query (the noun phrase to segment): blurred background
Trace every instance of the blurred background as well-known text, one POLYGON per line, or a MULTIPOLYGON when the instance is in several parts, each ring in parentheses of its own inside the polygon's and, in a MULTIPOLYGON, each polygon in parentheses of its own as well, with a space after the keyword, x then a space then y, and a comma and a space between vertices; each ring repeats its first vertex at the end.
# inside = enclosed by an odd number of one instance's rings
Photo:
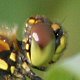
POLYGON ((65 31, 67 32, 68 39, 68 43, 66 44, 68 44, 66 50, 65 49, 64 54, 61 58, 61 60, 65 59, 66 57, 66 59, 70 57, 79 53, 80 51, 80 35, 79 37, 80 33, 80 0, 59 0, 61 1, 57 0, 0 0, 0 24, 3 25, 1 24, 6 24, 10 25, 11 28, 11 25, 16 24, 17 24, 19 28, 18 33, 18 39, 21 39, 22 37, 22 33, 25 23, 26 19, 31 16, 38 15, 44 15, 48 17, 51 21, 60 23, 65 31))

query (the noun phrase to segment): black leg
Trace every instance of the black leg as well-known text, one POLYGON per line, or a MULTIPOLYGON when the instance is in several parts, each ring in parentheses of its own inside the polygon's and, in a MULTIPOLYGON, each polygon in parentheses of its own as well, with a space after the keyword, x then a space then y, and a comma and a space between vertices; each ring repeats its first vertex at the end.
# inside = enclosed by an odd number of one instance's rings
POLYGON ((46 71, 47 67, 43 66, 38 67, 34 66, 31 66, 34 68, 41 71, 46 71))
POLYGON ((34 72, 30 70, 31 71, 27 72, 27 76, 32 80, 42 80, 42 78, 41 78, 34 73, 34 72))

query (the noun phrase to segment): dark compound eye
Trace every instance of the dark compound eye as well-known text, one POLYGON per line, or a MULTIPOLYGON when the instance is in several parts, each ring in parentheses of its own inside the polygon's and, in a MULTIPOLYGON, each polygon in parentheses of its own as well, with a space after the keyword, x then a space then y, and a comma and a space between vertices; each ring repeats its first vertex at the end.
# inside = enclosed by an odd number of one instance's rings
POLYGON ((44 47, 52 40, 54 35, 53 31, 51 27, 51 23, 52 24, 47 18, 39 16, 35 16, 37 17, 33 17, 29 18, 29 19, 26 24, 26 32, 28 33, 25 33, 30 35, 27 35, 33 37, 35 41, 39 44, 39 46, 43 48, 44 47))
POLYGON ((24 40, 25 45, 23 45, 26 50, 28 55, 27 56, 28 59, 30 64, 34 66, 40 66, 49 62, 50 62, 50 61, 53 56, 55 49, 55 37, 52 27, 51 29, 52 22, 47 19, 47 18, 40 16, 34 16, 36 17, 32 17, 28 19, 26 24, 24 36, 23 42, 24 40), (27 50, 27 46, 30 45, 28 48, 30 50, 27 50))
POLYGON ((61 38, 61 37, 63 34, 63 30, 61 29, 57 29, 59 30, 54 31, 56 39, 57 38, 61 38))
POLYGON ((45 47, 53 38, 53 30, 49 27, 47 27, 49 26, 43 23, 38 23, 34 25, 33 26, 31 32, 31 34, 34 39, 39 45, 41 47, 45 47))

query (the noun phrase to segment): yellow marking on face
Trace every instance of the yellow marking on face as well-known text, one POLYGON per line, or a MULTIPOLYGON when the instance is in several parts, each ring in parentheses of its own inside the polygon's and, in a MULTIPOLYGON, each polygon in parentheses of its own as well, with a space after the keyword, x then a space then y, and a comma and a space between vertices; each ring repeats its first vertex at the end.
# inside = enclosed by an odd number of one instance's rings
POLYGON ((35 23, 37 23, 41 22, 41 20, 36 20, 35 23))
POLYGON ((0 69, 5 70, 9 69, 8 68, 8 65, 4 60, 0 59, 0 69))
POLYGON ((30 55, 29 54, 31 53, 27 52, 26 55, 27 59, 28 57, 29 62, 31 62, 30 55))
POLYGON ((26 62, 25 61, 22 65, 22 66, 26 71, 30 71, 30 69, 26 62))
POLYGON ((34 24, 35 23, 35 19, 29 19, 28 23, 30 24, 34 24))
POLYGON ((60 44, 66 46, 67 40, 65 34, 61 37, 60 42, 60 44))
POLYGON ((57 59, 60 59, 58 58, 62 55, 60 53, 66 48, 67 42, 67 38, 66 34, 63 34, 61 38, 60 39, 60 44, 57 48, 55 54, 53 58, 55 62, 57 59))
POLYGON ((0 52, 6 50, 10 50, 10 48, 8 44, 9 43, 4 42, 6 41, 0 40, 0 52))
POLYGON ((60 25, 56 23, 53 23, 51 27, 52 27, 54 31, 58 29, 60 29, 60 25))
POLYGON ((26 46, 26 50, 29 50, 29 44, 27 42, 26 46))
POLYGON ((13 74, 15 70, 15 66, 11 66, 11 68, 10 69, 12 74, 13 74))
POLYGON ((12 52, 10 56, 10 59, 15 62, 16 60, 16 54, 12 52))

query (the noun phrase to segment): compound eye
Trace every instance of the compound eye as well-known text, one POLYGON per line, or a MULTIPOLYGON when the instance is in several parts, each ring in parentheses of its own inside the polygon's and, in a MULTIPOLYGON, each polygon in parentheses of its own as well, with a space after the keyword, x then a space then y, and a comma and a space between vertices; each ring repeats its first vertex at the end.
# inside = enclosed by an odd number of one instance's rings
POLYGON ((39 45, 42 49, 43 48, 46 47, 51 40, 52 40, 54 35, 53 34, 53 30, 49 27, 47 27, 49 26, 43 23, 38 23, 34 25, 33 26, 31 32, 31 34, 34 39, 39 45))
POLYGON ((10 50, 10 45, 9 47, 8 39, 6 37, 0 36, 0 53, 1 51, 10 50))
POLYGON ((27 54, 28 62, 32 64, 34 66, 42 66, 44 64, 48 63, 52 58, 53 54, 55 50, 55 35, 52 28, 51 29, 52 22, 50 21, 45 17, 39 16, 34 16, 36 17, 29 18, 26 24, 25 31, 26 29, 24 36, 25 39, 24 39, 25 44, 26 42, 27 44, 22 45, 24 46, 25 45, 25 50, 26 48, 27 54), (28 41, 27 42, 27 38, 30 40, 28 41), (30 47, 28 43, 28 42, 30 43, 30 47))
MULTIPOLYGON (((27 36, 28 38, 31 34, 31 37, 33 37, 35 41, 39 44, 39 46, 43 48, 44 47, 53 39, 54 34, 52 28, 50 27, 51 25, 51 23, 45 18, 38 16, 34 17, 30 17, 27 22, 26 24, 25 31, 25 38, 27 36)), ((25 40, 25 42, 26 42, 26 41, 25 40)))

